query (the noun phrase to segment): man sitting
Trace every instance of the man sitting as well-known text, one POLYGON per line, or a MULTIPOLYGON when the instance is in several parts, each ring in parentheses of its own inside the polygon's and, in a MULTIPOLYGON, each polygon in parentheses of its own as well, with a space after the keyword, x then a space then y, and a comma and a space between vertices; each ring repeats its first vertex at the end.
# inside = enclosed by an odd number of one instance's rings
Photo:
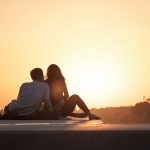
MULTIPOLYGON (((4 115, 1 117, 4 119, 45 119, 43 115, 42 117, 41 115, 38 111, 41 106, 42 103, 44 103, 46 110, 47 119, 51 119, 50 117, 53 117, 53 109, 51 102, 49 99, 49 88, 47 84, 43 82, 44 78, 42 69, 38 68, 34 68, 30 73, 31 77, 33 81, 32 82, 24 83, 21 85, 17 99, 18 100, 12 100, 12 102, 7 105, 4 109, 4 115)), ((53 119, 55 118, 51 118, 53 119)))

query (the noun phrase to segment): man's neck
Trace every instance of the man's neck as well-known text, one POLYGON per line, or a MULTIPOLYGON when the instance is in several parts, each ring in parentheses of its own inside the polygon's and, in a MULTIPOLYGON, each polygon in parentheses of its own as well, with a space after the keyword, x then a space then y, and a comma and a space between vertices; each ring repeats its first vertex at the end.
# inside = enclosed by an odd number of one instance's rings
POLYGON ((33 82, 44 82, 41 80, 33 80, 33 82))

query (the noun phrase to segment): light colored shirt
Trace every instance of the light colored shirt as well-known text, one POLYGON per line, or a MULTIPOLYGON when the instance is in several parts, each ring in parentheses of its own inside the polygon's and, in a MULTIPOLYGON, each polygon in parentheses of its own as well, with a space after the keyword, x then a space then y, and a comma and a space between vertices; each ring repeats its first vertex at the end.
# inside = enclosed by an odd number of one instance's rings
POLYGON ((8 106, 10 112, 13 111, 17 113, 17 114, 21 116, 28 115, 38 110, 43 102, 44 102, 46 107, 48 111, 53 111, 53 108, 50 100, 49 91, 49 87, 46 83, 37 81, 32 81, 34 82, 25 83, 21 85, 20 90, 18 95, 17 100, 12 100, 12 101, 8 106))

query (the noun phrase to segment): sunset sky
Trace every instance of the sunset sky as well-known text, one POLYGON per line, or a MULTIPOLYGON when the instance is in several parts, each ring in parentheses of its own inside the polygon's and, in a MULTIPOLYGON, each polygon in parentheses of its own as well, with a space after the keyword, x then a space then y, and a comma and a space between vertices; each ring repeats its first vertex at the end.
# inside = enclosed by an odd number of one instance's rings
POLYGON ((90 108, 98 108, 112 106, 121 106, 134 105, 136 102, 141 101, 143 96, 150 97, 150 0, 0 0, 0 87, 0 109, 9 102, 17 97, 19 88, 22 83, 31 81, 29 73, 32 68, 41 67, 45 73, 48 66, 53 63, 59 65, 66 79, 70 95, 75 93, 80 95, 90 108))

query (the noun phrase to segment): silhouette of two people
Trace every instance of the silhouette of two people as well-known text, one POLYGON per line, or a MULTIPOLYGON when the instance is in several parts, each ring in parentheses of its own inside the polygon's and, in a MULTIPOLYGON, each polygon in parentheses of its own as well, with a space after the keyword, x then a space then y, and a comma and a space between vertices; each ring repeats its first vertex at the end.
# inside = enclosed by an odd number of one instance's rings
POLYGON ((55 64, 52 64, 48 67, 47 72, 47 76, 45 80, 44 81, 44 77, 43 72, 41 68, 34 68, 30 73, 30 75, 33 81, 32 82, 24 83, 21 86, 16 100, 12 100, 4 109, 4 115, 3 113, 2 119, 61 119, 68 116, 82 118, 87 117, 91 120, 92 119, 99 119, 101 118, 91 113, 89 109, 82 99, 77 95, 75 94, 71 96, 69 96, 68 90, 66 84, 65 79, 59 67, 55 64), (82 111, 83 109, 83 113, 73 113, 75 109, 77 105, 82 111))

